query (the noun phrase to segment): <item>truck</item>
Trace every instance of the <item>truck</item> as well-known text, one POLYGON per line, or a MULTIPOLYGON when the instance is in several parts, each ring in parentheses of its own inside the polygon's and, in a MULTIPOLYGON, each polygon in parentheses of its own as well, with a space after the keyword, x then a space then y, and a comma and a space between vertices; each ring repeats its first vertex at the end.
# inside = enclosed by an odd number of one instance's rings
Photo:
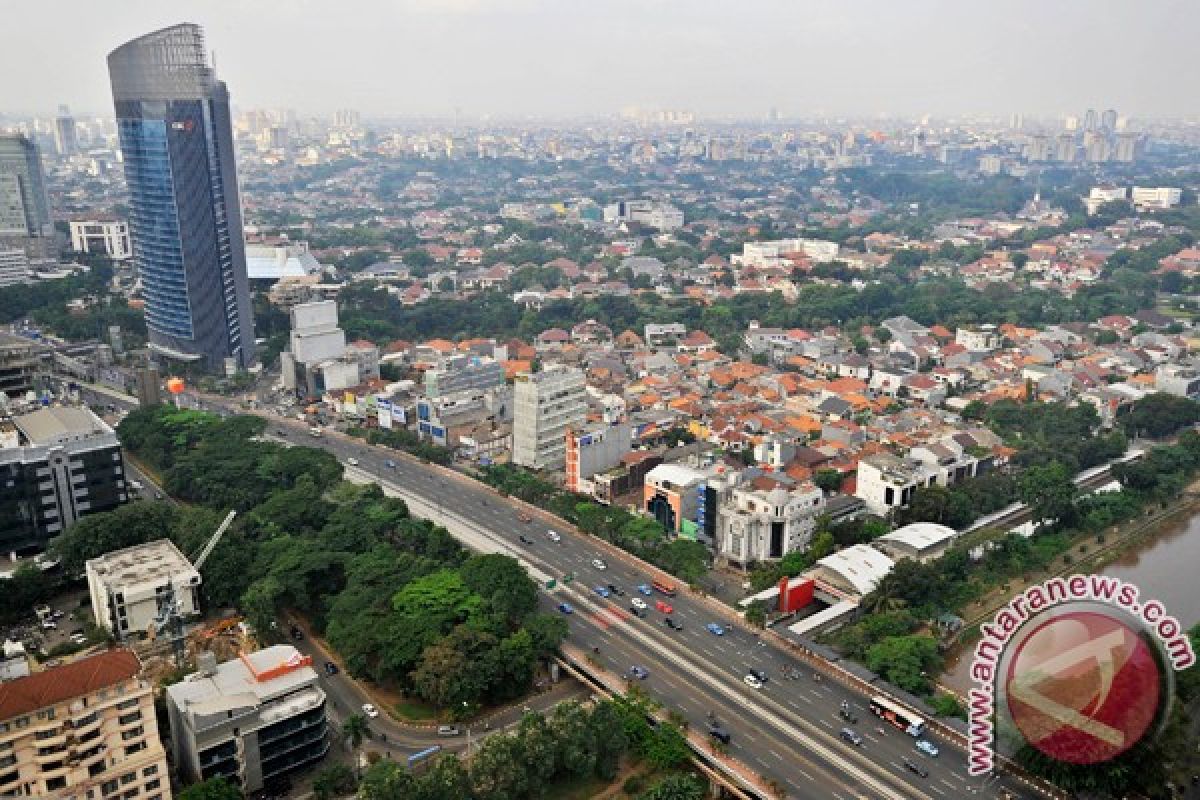
POLYGON ((315 438, 320 438, 322 435, 320 428, 314 427, 309 428, 309 435, 315 438))

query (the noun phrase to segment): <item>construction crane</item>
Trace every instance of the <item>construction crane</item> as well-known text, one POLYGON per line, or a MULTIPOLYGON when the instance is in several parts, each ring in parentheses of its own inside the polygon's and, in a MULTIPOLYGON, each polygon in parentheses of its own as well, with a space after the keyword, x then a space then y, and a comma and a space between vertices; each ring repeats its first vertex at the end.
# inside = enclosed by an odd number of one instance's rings
MULTIPOLYGON (((147 636, 150 641, 155 641, 158 631, 164 631, 170 643, 177 668, 183 666, 184 645, 183 626, 183 615, 172 577, 168 576, 166 587, 159 600, 157 617, 147 628, 147 636)), ((194 568, 199 571, 232 523, 237 513, 235 510, 230 512, 203 547, 191 561, 194 568)))

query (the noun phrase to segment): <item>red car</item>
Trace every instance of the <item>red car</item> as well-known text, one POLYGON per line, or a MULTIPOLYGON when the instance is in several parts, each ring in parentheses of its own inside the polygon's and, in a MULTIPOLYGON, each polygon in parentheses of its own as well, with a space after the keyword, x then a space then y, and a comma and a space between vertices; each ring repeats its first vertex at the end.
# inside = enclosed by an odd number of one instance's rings
POLYGON ((673 607, 667 603, 661 600, 655 602, 656 609, 664 613, 669 614, 673 612, 673 607))

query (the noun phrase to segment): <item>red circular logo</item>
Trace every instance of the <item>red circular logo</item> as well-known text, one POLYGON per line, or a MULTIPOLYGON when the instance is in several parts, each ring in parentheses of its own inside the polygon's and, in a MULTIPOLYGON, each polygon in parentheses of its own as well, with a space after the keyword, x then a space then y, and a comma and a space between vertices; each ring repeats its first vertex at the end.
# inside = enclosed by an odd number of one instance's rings
POLYGON ((1092 764, 1107 761, 1138 743, 1156 719, 1162 690, 1161 673, 1153 651, 1137 630, 1113 616, 1096 611, 1064 610, 1036 626, 1017 646, 1006 670, 1004 689, 1012 720, 1027 741, 1050 758, 1076 764, 1092 764))

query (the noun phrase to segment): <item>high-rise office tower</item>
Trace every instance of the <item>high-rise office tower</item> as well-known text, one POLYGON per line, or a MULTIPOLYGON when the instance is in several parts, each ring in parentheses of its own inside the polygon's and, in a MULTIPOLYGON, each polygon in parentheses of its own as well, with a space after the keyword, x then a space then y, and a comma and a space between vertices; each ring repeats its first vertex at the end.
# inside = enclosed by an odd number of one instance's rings
POLYGON ((1116 131, 1118 116, 1117 111, 1113 109, 1107 109, 1102 114, 1100 120, 1100 126, 1101 130, 1107 133, 1112 133, 1116 131))
POLYGON ((1085 114, 1083 122, 1083 131, 1088 132, 1097 130, 1099 119, 1097 112, 1093 109, 1088 109, 1085 114))
POLYGON ((29 137, 19 133, 0 133, 0 237, 37 238, 52 237, 53 231, 45 185, 45 181, 38 147, 29 137))
POLYGON ((142 282, 151 349, 165 357, 217 370, 230 358, 237 367, 248 367, 254 360, 254 328, 247 273, 227 87, 206 62, 203 34, 198 25, 180 24, 139 37, 114 50, 107 58, 130 203, 134 262, 142 282))
POLYGON ((59 114, 55 121, 55 143, 58 154, 64 156, 72 155, 78 151, 78 145, 77 130, 75 121, 66 105, 59 105, 59 114))

